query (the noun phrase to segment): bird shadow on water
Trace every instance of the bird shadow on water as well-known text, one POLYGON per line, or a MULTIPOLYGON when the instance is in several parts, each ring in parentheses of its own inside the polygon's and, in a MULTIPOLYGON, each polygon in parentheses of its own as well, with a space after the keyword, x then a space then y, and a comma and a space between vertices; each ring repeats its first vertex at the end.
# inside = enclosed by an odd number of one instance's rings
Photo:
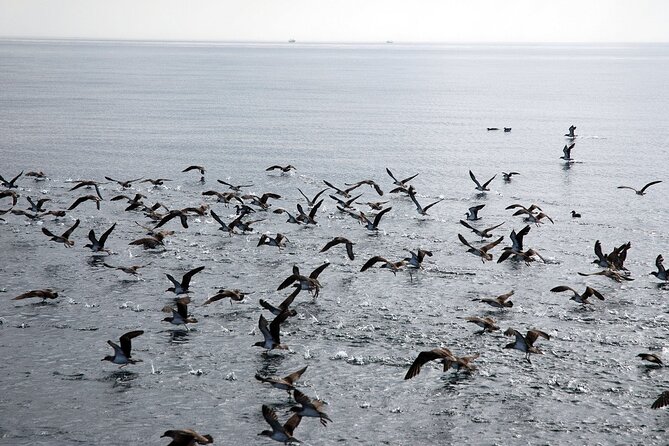
POLYGON ((101 381, 112 383, 112 388, 122 390, 126 390, 132 388, 132 382, 139 377, 138 373, 123 369, 118 369, 108 373, 101 381))

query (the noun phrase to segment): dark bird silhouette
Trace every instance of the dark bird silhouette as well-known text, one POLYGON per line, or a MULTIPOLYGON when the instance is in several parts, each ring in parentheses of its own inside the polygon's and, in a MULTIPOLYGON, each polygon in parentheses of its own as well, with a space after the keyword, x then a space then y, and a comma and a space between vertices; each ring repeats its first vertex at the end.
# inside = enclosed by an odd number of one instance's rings
POLYGON ((171 275, 166 273, 167 277, 174 286, 167 289, 166 291, 172 291, 177 295, 190 293, 189 288, 190 282, 193 276, 198 273, 202 271, 205 267, 201 266, 190 271, 183 275, 181 282, 179 282, 171 275))
POLYGON ((574 134, 574 132, 576 128, 576 126, 571 125, 569 128, 569 132, 563 136, 565 136, 571 138, 575 138, 577 135, 574 134))
POLYGON ((187 331, 190 331, 188 324, 197 323, 197 319, 190 316, 189 317, 187 304, 191 302, 188 297, 183 297, 176 300, 176 309, 170 306, 163 307, 163 312, 171 312, 173 316, 162 319, 165 322, 169 322, 174 325, 184 325, 187 331))
POLYGON ((229 187, 232 190, 236 192, 240 192, 242 188, 248 187, 252 187, 253 185, 254 184, 249 184, 235 185, 219 179, 218 182, 229 187))
POLYGON ((31 197, 27 196, 26 198, 29 203, 30 203, 30 207, 29 210, 36 213, 39 212, 44 212, 47 210, 43 208, 44 203, 48 202, 46 201, 50 201, 52 200, 48 198, 44 198, 39 200, 35 203, 31 197))
POLYGON ((289 164, 289 165, 284 166, 276 165, 271 166, 266 169, 266 171, 281 170, 282 173, 287 173, 291 171, 292 170, 297 170, 295 166, 289 164))
POLYGON ((263 347, 267 350, 280 349, 287 349, 288 347, 280 343, 280 324, 284 322, 290 315, 289 311, 284 311, 274 318, 272 322, 268 324, 268 322, 263 315, 260 316, 258 326, 260 331, 263 336, 263 341, 256 342, 253 346, 263 347))
POLYGON ((575 161, 571 157, 571 152, 574 147, 575 147, 575 143, 573 143, 569 145, 565 145, 563 149, 563 154, 564 155, 559 158, 562 159, 568 162, 570 162, 575 161))
POLYGON ((483 334, 486 332, 490 332, 494 331, 499 330, 499 326, 497 326, 495 320, 490 317, 467 317, 466 320, 468 322, 473 323, 480 327, 481 327, 481 331, 477 332, 477 334, 483 334))
POLYGON ((311 199, 302 191, 298 188, 299 193, 302 195, 307 202, 308 207, 312 207, 316 204, 318 199, 322 194, 328 190, 327 188, 320 191, 311 199))
POLYGON ((278 233, 274 238, 266 234, 262 234, 257 245, 258 246, 265 245, 272 246, 276 246, 280 251, 282 247, 285 247, 285 243, 289 241, 282 233, 278 233))
POLYGON ((659 395, 659 397, 655 400, 651 406, 652 409, 658 409, 669 405, 669 390, 668 390, 659 395))
POLYGON ((319 291, 322 286, 318 280, 318 277, 331 263, 324 263, 313 270, 308 277, 301 275, 298 266, 293 266, 293 273, 284 280, 279 286, 276 291, 281 290, 297 282, 297 290, 306 290, 314 294, 314 298, 318 297, 319 291))
POLYGON ((363 272, 378 263, 381 263, 381 268, 386 268, 391 271, 395 275, 407 263, 405 259, 403 259, 397 262, 392 262, 380 256, 373 256, 363 265, 360 271, 363 272))
POLYGON ((446 365, 448 360, 452 361, 454 357, 449 349, 441 347, 428 351, 421 351, 410 367, 404 378, 406 380, 413 378, 419 374, 422 366, 428 362, 435 360, 440 360, 444 365, 444 372, 448 370, 446 365))
POLYGON ((297 289, 295 292, 291 293, 291 295, 284 299, 278 307, 274 306, 268 302, 262 299, 259 299, 259 304, 264 308, 271 312, 273 315, 277 316, 283 312, 287 311, 291 317, 296 315, 298 313, 294 310, 288 308, 293 302, 299 291, 297 289))
POLYGON ((50 240, 55 242, 62 243, 67 247, 71 247, 74 246, 74 241, 69 239, 69 237, 72 233, 78 226, 81 220, 77 219, 73 225, 60 236, 54 234, 46 228, 42 228, 43 233, 51 238, 50 240))
POLYGON ((94 201, 96 205, 97 210, 100 210, 100 204, 101 200, 99 197, 92 195, 85 195, 87 196, 82 196, 77 199, 73 204, 66 210, 72 210, 79 206, 82 203, 86 201, 94 201))
POLYGON ((604 300, 603 295, 598 291, 588 286, 581 295, 572 288, 568 286, 556 286, 549 291, 554 292, 559 292, 570 291, 573 295, 570 299, 582 304, 591 304, 588 298, 594 295, 597 299, 604 300))
POLYGON ((378 195, 380 196, 384 195, 382 190, 378 184, 372 180, 363 180, 355 183, 345 183, 346 186, 352 186, 355 188, 359 187, 362 185, 368 185, 374 188, 378 195))
POLYGON ((133 182, 136 182, 142 179, 141 177, 139 178, 128 180, 117 180, 107 176, 104 177, 109 181, 114 182, 121 186, 124 189, 131 188, 133 182))
POLYGON ((433 206, 444 200, 440 199, 428 205, 424 206, 423 206, 417 201, 415 192, 414 190, 410 188, 409 192, 409 196, 414 203, 416 207, 417 212, 421 215, 427 215, 427 211, 433 206))
POLYGON ((335 237, 324 246, 319 252, 324 252, 335 246, 339 244, 345 244, 347 254, 350 260, 354 260, 353 245, 355 244, 348 239, 343 237, 335 237))
POLYGON ((52 289, 41 289, 39 290, 32 290, 21 294, 13 298, 12 300, 21 300, 34 297, 43 299, 42 300, 43 303, 48 299, 54 300, 60 295, 52 289))
POLYGON ((216 301, 229 298, 230 300, 231 305, 233 300, 238 302, 243 301, 244 298, 251 293, 242 292, 241 290, 237 289, 220 289, 215 295, 207 299, 202 305, 207 305, 216 301))
POLYGON ((104 247, 107 239, 116 226, 115 222, 107 231, 105 231, 99 239, 96 238, 94 230, 92 228, 89 232, 88 237, 91 243, 85 245, 86 248, 90 248, 93 252, 103 252, 112 253, 104 247))
POLYGON ((642 360, 650 362, 656 365, 662 366, 663 362, 658 355, 651 353, 641 353, 636 356, 642 359, 642 360))
POLYGON ((513 290, 506 293, 498 296, 495 298, 483 298, 479 301, 486 303, 491 306, 497 308, 509 308, 513 307, 513 302, 508 299, 515 294, 513 290))
POLYGON ((484 207, 485 207, 485 204, 471 206, 465 214, 468 221, 474 221, 482 219, 478 216, 478 212, 484 207))
POLYGON ((11 197, 12 199, 12 206, 15 206, 17 203, 19 195, 14 191, 8 190, 3 190, 5 191, 0 191, 0 198, 11 197))
POLYGON ((657 270, 658 271, 653 271, 649 274, 656 276, 659 280, 665 281, 669 281, 669 276, 664 266, 663 265, 663 257, 661 254, 657 256, 655 263, 657 270))
POLYGON ((140 360, 131 359, 131 340, 143 334, 144 330, 138 330, 134 331, 131 331, 124 334, 120 337, 120 346, 110 340, 106 341, 114 350, 114 355, 104 357, 101 361, 109 361, 122 367, 124 367, 129 364, 133 364, 142 361, 140 360))
POLYGON ((93 187, 94 188, 99 199, 102 200, 103 198, 100 191, 99 186, 104 183, 102 183, 92 180, 80 180, 74 182, 78 183, 70 189, 69 190, 69 191, 73 191, 80 188, 84 187, 89 188, 93 187))
POLYGON ((481 230, 478 229, 473 227, 463 220, 459 220, 460 224, 467 228, 471 230, 482 239, 486 238, 490 238, 494 235, 490 232, 504 224, 504 222, 501 223, 492 227, 491 227, 481 230))
POLYGON ((302 223, 316 225, 317 223, 315 219, 316 214, 319 208, 323 202, 323 199, 319 200, 310 210, 308 214, 303 211, 302 205, 298 203, 296 206, 298 213, 296 220, 302 223))
POLYGON ((470 177, 472 180, 476 185, 475 189, 480 191, 483 192, 491 190, 487 187, 496 176, 497 175, 495 175, 483 184, 481 186, 481 184, 476 178, 472 171, 470 169, 469 173, 470 177))
POLYGON ((503 178, 503 179, 505 182, 509 182, 512 180, 512 176, 515 175, 520 175, 520 173, 513 171, 511 172, 502 172, 503 178))
POLYGON ((393 180, 393 184, 394 184, 401 187, 406 188, 409 181, 410 181, 417 176, 419 175, 417 174, 413 175, 402 180, 401 181, 396 178, 390 170, 390 169, 386 168, 386 171, 388 174, 393 180))
POLYGON ((275 388, 288 391, 290 393, 291 390, 295 390, 294 384, 302 375, 307 369, 308 366, 307 366, 282 378, 278 377, 267 377, 256 373, 255 378, 262 382, 271 384, 275 388))
POLYGON ((373 220, 371 220, 361 212, 359 216, 359 221, 365 224, 366 228, 371 231, 378 231, 378 226, 383 216, 393 208, 389 207, 382 210, 375 215, 373 220))
POLYGON ((145 179, 140 182, 142 183, 146 183, 146 182, 150 183, 155 187, 159 186, 163 186, 165 181, 173 181, 170 179, 164 178, 160 178, 154 179, 148 178, 150 179, 145 179))
POLYGON ((14 183, 23 175, 23 171, 20 172, 20 173, 9 181, 5 180, 1 175, 0 178, 0 184, 9 189, 15 188, 19 187, 14 183))
POLYGON ((646 189, 655 184, 661 183, 663 181, 659 180, 657 180, 648 183, 641 188, 640 190, 636 190, 635 188, 627 186, 619 186, 616 188, 621 189, 629 189, 634 190, 636 194, 641 196, 646 194, 645 193, 646 189))

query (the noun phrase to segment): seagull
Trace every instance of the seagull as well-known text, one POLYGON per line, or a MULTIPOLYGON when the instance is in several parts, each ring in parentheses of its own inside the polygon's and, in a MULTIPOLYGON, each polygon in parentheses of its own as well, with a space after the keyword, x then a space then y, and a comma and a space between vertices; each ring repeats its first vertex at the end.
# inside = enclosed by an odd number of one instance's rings
POLYGON ((137 276, 139 275, 138 270, 142 268, 151 264, 152 263, 150 263, 146 265, 135 265, 127 267, 119 266, 114 266, 103 262, 103 266, 107 267, 108 268, 119 270, 127 274, 134 275, 132 276, 137 276))
POLYGON ((14 191, 8 190, 3 190, 5 191, 0 191, 0 198, 11 197, 12 199, 12 204, 14 207, 17 203, 19 195, 14 191))
POLYGON ((574 132, 576 128, 576 126, 572 125, 569 128, 569 133, 565 134, 564 136, 571 138, 575 138, 577 135, 574 134, 574 132))
POLYGON ((492 254, 490 254, 487 252, 497 245, 503 240, 503 236, 494 241, 479 248, 474 247, 460 234, 458 234, 458 237, 462 244, 463 244, 469 248, 467 252, 474 254, 480 257, 483 263, 487 260, 492 260, 493 258, 492 254))
MULTIPOLYGON (((355 188, 359 187, 362 185, 368 185, 374 188, 378 195, 381 196, 384 194, 382 190, 378 184, 372 180, 363 180, 356 183, 345 183, 346 186, 352 186, 355 188)), ((353 189, 348 189, 351 190, 353 189)))
POLYGON ((563 156, 559 157, 567 162, 571 162, 574 161, 571 157, 571 151, 574 147, 576 143, 573 143, 569 145, 565 145, 563 149, 563 156))
POLYGON ((484 207, 485 207, 485 204, 480 204, 482 205, 471 206, 465 214, 468 221, 474 221, 482 219, 478 216, 478 212, 484 207))
POLYGON ((79 180, 81 181, 76 181, 77 184, 70 189, 69 190, 69 191, 73 191, 82 187, 88 187, 86 188, 94 187, 97 195, 100 200, 102 200, 103 199, 100 192, 99 185, 104 184, 93 180, 79 180))
POLYGON ((641 353, 636 356, 641 358, 641 359, 655 364, 661 366, 663 365, 663 362, 658 355, 651 353, 641 353))
POLYGON ((280 343, 280 324, 284 322, 290 315, 289 311, 284 311, 274 318, 272 322, 268 324, 268 322, 263 315, 260 316, 258 324, 259 329, 263 336, 264 340, 256 342, 253 346, 263 347, 267 350, 280 349, 288 349, 288 347, 280 343))
POLYGON ((502 172, 503 178, 503 179, 505 182, 509 182, 512 180, 512 176, 515 175, 520 175, 520 173, 513 171, 511 172, 502 172))
POLYGON ((232 190, 236 192, 240 192, 242 188, 248 187, 252 187, 253 185, 254 184, 250 184, 234 185, 232 184, 219 179, 218 182, 229 187, 232 190))
POLYGON ((311 209, 308 214, 305 212, 300 203, 296 205, 298 213, 296 220, 303 223, 316 225, 317 223, 315 219, 316 214, 319 208, 323 202, 323 199, 319 200, 311 209))
POLYGON ((206 267, 202 266, 190 271, 183 275, 182 281, 178 282, 172 275, 166 273, 167 278, 174 284, 174 287, 170 287, 165 291, 170 291, 174 292, 177 296, 181 294, 185 294, 189 293, 189 285, 191 280, 193 276, 203 270, 206 267))
POLYGON ((585 304, 592 304, 588 299, 590 296, 594 296, 601 300, 605 300, 604 299, 603 295, 598 291, 588 286, 587 286, 585 290, 581 295, 572 288, 567 286, 556 286, 549 291, 554 292, 558 292, 571 291, 574 295, 570 298, 578 303, 585 304))
POLYGON ((190 330, 187 324, 196 323, 198 322, 196 318, 190 317, 189 318, 187 304, 191 301, 188 297, 183 297, 176 300, 176 309, 170 306, 163 307, 163 312, 171 312, 173 316, 162 319, 165 322, 169 322, 174 325, 184 325, 187 331, 191 331, 190 330))
POLYGON ((338 202, 341 207, 340 209, 343 208, 345 209, 352 208, 352 203, 356 200, 362 196, 362 194, 358 194, 360 195, 351 198, 345 201, 340 199, 337 197, 333 195, 329 195, 330 197, 331 198, 338 202))
POLYGON ((124 334, 120 337, 120 346, 110 340, 106 341, 114 350, 114 356, 106 356, 100 361, 109 361, 122 367, 123 367, 129 364, 133 364, 142 361, 140 360, 131 359, 131 339, 132 339, 143 334, 144 330, 138 330, 134 331, 131 331, 124 334))
POLYGON ((299 292, 297 290, 289 296, 277 307, 262 299, 259 299, 259 304, 264 308, 271 312, 273 315, 277 316, 283 312, 287 311, 291 317, 296 315, 298 313, 294 310, 288 308, 292 303, 299 292))
POLYGON ((432 251, 424 250, 419 248, 416 252, 410 250, 406 250, 410 253, 410 257, 403 258, 407 265, 414 269, 422 269, 422 263, 425 257, 425 256, 432 257, 433 255, 432 251))
POLYGON ((42 227, 42 232, 47 236, 51 237, 51 241, 62 243, 68 248, 74 246, 74 241, 70 240, 69 237, 72 233, 78 226, 81 220, 77 219, 73 225, 61 235, 57 236, 47 229, 42 227))
POLYGON ((621 189, 629 189, 634 190, 636 194, 641 196, 645 194, 645 190, 649 187, 655 184, 661 183, 663 181, 659 180, 655 180, 657 181, 652 181, 648 183, 639 190, 636 190, 635 188, 627 186, 619 186, 616 188, 621 189))
POLYGON ((656 276, 659 280, 668 281, 669 281, 669 276, 663 265, 663 257, 660 253, 660 255, 658 255, 656 259, 655 264, 658 270, 659 271, 654 271, 649 274, 656 276))
POLYGON ((242 301, 247 295, 253 293, 245 293, 238 289, 231 289, 233 290, 225 289, 220 289, 215 295, 209 298, 204 302, 203 302, 202 306, 212 303, 225 298, 230 298, 230 302, 232 305, 232 301, 242 301))
POLYGON ((142 179, 141 177, 139 178, 128 180, 122 181, 124 180, 117 180, 107 176, 104 177, 109 181, 114 182, 118 184, 124 189, 131 188, 133 182, 136 182, 142 179))
POLYGON ((418 174, 413 175, 402 180, 401 181, 396 178, 390 170, 390 169, 386 168, 386 171, 388 174, 393 180, 393 184, 394 184, 401 187, 406 187, 407 183, 418 175, 418 174))
POLYGON ((447 365, 447 361, 452 361, 454 357, 449 349, 443 347, 421 352, 419 354, 410 367, 404 378, 406 380, 413 378, 419 374, 422 366, 428 362, 435 360, 440 360, 444 365, 444 372, 448 370, 447 365))
POLYGON ((46 302, 46 299, 55 299, 60 295, 52 289, 42 289, 38 290, 33 290, 23 293, 15 297, 11 300, 19 300, 36 297, 42 299, 42 302, 46 302))
POLYGON ((212 436, 207 434, 205 435, 201 435, 190 429, 182 429, 178 430, 166 430, 160 438, 167 437, 172 438, 172 441, 166 446, 193 446, 196 444, 210 444, 214 441, 212 436))
POLYGON ((503 333, 507 336, 515 336, 515 341, 508 344, 503 348, 508 349, 516 349, 526 353, 526 360, 530 363, 530 353, 539 354, 543 354, 543 352, 536 347, 534 347, 534 344, 539 337, 542 337, 549 340, 550 336, 544 332, 539 330, 529 330, 525 337, 517 330, 510 328, 503 333))
POLYGON ((85 245, 86 248, 90 248, 93 252, 106 252, 109 254, 112 252, 109 250, 104 248, 105 243, 107 239, 110 234, 114 229, 117 223, 115 223, 106 231, 105 231, 99 239, 96 238, 94 230, 92 228, 89 232, 88 237, 91 243, 85 245))
POLYGON ((362 213, 360 213, 359 218, 360 222, 365 224, 367 229, 371 231, 378 231, 378 225, 383 215, 392 210, 392 207, 389 207, 382 210, 376 214, 373 221, 370 221, 369 218, 362 213))
POLYGON ((154 187, 160 186, 163 186, 165 181, 173 181, 170 179, 162 178, 152 179, 148 178, 150 179, 145 179, 140 182, 143 183, 147 182, 151 183, 154 187))
POLYGON ((266 436, 272 439, 286 444, 291 443, 300 443, 293 435, 294 430, 296 429, 300 422, 302 417, 297 414, 292 415, 284 425, 281 425, 278 420, 278 417, 274 409, 266 405, 262 405, 262 409, 263 417, 273 430, 265 430, 258 434, 260 436, 266 436))
POLYGON ((276 377, 267 377, 256 373, 255 378, 262 382, 271 384, 275 388, 288 391, 290 393, 291 390, 295 390, 294 384, 301 376, 307 369, 308 366, 307 366, 282 378, 276 377))
POLYGON ((287 173, 291 171, 289 170, 297 170, 295 166, 288 164, 290 165, 283 166, 277 165, 273 165, 264 170, 267 170, 265 171, 281 170, 283 174, 284 173, 287 173))
POLYGON ((471 230, 482 239, 486 238, 490 238, 493 236, 491 232, 493 230, 499 227, 505 223, 503 222, 501 223, 492 227, 481 230, 478 229, 473 227, 463 220, 459 220, 460 224, 467 228, 471 230))
POLYGON ((335 237, 324 246, 319 252, 324 252, 330 249, 330 248, 339 244, 345 244, 347 254, 350 260, 354 260, 353 245, 355 244, 348 239, 343 237, 335 237))
POLYGON ((381 268, 386 268, 390 270, 394 275, 406 264, 406 259, 401 260, 397 262, 392 262, 380 256, 374 256, 367 261, 362 267, 360 271, 363 272, 365 271, 377 263, 382 263, 381 268))
POLYGON ((297 188, 300 194, 304 197, 307 202, 308 207, 312 207, 316 204, 318 199, 322 194, 328 190, 327 188, 320 191, 311 199, 307 196, 306 195, 301 189, 297 188))
POLYGON ((669 405, 669 390, 665 391, 661 394, 659 396, 654 402, 651 407, 653 409, 658 409, 669 405))
POLYGON ((298 266, 293 266, 293 273, 282 282, 277 289, 277 291, 285 288, 291 285, 295 282, 298 282, 298 290, 306 290, 314 293, 314 298, 318 297, 319 291, 322 286, 317 279, 321 272, 331 264, 326 262, 314 269, 308 277, 301 275, 298 266))
POLYGON ((9 189, 13 188, 17 188, 19 187, 15 185, 15 183, 22 174, 23 176, 23 172, 22 170, 19 174, 9 181, 5 180, 1 175, 0 178, 0 184, 9 189))
POLYGON ((325 403, 319 399, 311 399, 296 388, 293 393, 293 397, 297 403, 301 404, 301 406, 294 406, 290 408, 290 410, 301 417, 314 417, 319 418, 322 425, 327 427, 327 422, 332 422, 331 418, 321 409, 325 403))
POLYGON ((468 322, 473 323, 482 328, 481 332, 480 330, 477 334, 483 334, 486 332, 492 332, 496 330, 499 330, 499 326, 497 326, 495 320, 490 317, 478 317, 472 316, 474 317, 467 317, 466 320, 468 322))
POLYGON ((52 200, 48 198, 41 199, 39 200, 35 203, 31 197, 27 196, 26 198, 28 202, 29 202, 31 206, 28 210, 29 210, 36 213, 39 212, 44 212, 47 210, 42 207, 45 202, 50 201, 52 200))
POLYGON ((490 298, 486 298, 480 299, 480 301, 488 304, 496 308, 509 308, 513 307, 513 302, 508 300, 516 292, 512 291, 506 293, 498 296, 494 299, 490 298))
POLYGON ((257 245, 258 246, 265 245, 272 246, 276 246, 280 251, 282 247, 285 247, 285 243, 289 241, 283 234, 277 233, 276 237, 272 238, 266 234, 262 234, 257 245))
POLYGON ((487 187, 490 183, 496 176, 496 174, 482 185, 479 182, 471 170, 469 170, 469 174, 471 179, 473 180, 476 185, 475 189, 480 191, 483 192, 491 190, 487 187))
POLYGON ((101 199, 99 197, 92 195, 85 195, 87 196, 82 196, 77 199, 67 210, 72 210, 74 209, 82 203, 86 201, 95 201, 97 210, 100 210, 100 203, 101 199))
POLYGON ((409 196, 416 206, 416 208, 417 212, 421 215, 427 215, 427 213, 428 209, 444 200, 440 199, 424 207, 420 205, 421 204, 417 201, 415 192, 412 188, 409 191, 409 196))

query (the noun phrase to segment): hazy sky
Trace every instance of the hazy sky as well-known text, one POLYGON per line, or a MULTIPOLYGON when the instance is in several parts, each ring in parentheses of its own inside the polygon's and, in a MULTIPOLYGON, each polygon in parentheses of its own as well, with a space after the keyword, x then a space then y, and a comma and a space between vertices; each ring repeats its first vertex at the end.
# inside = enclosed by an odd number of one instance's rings
POLYGON ((0 0, 0 37, 234 41, 286 41, 291 38, 302 42, 313 41, 360 42, 364 41, 429 42, 665 42, 669 41, 669 0, 242 0, 0 0))

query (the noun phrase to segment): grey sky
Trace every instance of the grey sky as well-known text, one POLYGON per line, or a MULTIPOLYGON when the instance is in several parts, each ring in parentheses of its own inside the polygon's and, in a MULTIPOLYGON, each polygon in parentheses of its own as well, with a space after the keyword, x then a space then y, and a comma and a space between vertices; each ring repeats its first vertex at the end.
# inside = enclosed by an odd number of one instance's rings
POLYGON ((404 42, 669 42, 669 0, 189 0, 0 0, 0 38, 65 38, 231 41, 285 41, 291 37, 299 41, 376 42, 390 40, 404 42))

